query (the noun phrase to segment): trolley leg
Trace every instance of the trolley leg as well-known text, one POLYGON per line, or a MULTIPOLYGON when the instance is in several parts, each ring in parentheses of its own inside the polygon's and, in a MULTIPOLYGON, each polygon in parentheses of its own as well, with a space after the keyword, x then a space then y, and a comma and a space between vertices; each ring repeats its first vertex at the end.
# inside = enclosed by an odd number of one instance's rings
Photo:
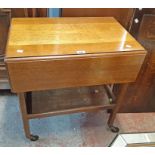
POLYGON ((104 85, 104 88, 108 96, 111 103, 115 102, 116 98, 112 90, 109 85, 104 85))
POLYGON ((108 124, 109 127, 112 132, 119 132, 119 128, 114 126, 113 125, 114 121, 116 117, 116 115, 120 108, 125 94, 127 90, 128 86, 128 84, 123 84, 120 89, 120 92, 117 98, 116 99, 115 104, 116 104, 114 109, 112 111, 109 117, 108 124))
POLYGON ((25 97, 24 93, 20 93, 18 94, 19 96, 19 100, 21 113, 22 117, 24 130, 25 132, 25 136, 32 141, 35 141, 39 139, 40 138, 36 135, 31 135, 30 131, 29 120, 27 117, 27 108, 26 104, 25 97))

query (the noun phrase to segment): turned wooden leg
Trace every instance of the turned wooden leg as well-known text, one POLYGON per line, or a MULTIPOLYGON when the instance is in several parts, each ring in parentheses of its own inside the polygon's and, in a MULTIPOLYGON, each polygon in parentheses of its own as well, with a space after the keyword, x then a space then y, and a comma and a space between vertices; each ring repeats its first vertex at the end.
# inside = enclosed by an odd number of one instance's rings
POLYGON ((112 111, 109 117, 108 124, 108 125, 112 132, 118 132, 119 130, 120 129, 114 126, 113 125, 114 121, 116 117, 116 115, 120 108, 122 103, 123 103, 123 99, 128 87, 128 84, 123 84, 120 89, 119 95, 118 96, 115 101, 115 105, 116 104, 114 109, 112 111))
POLYGON ((36 135, 31 135, 30 131, 29 120, 27 117, 27 107, 24 93, 20 93, 18 94, 19 96, 19 100, 21 113, 22 117, 24 130, 25 132, 25 136, 29 139, 33 141, 39 140, 37 139, 40 138, 36 135))

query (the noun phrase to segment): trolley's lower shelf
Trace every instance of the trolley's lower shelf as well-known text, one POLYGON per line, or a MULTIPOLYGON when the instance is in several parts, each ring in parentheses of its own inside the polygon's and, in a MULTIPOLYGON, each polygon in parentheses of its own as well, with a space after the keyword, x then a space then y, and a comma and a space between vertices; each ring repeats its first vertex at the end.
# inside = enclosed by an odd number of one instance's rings
POLYGON ((60 114, 65 114, 78 112, 89 111, 104 109, 111 109, 115 106, 109 103, 109 99, 103 86, 92 86, 90 87, 81 87, 77 88, 61 89, 45 91, 40 91, 32 92, 32 98, 31 109, 28 115, 28 118, 34 118, 43 117, 60 114))

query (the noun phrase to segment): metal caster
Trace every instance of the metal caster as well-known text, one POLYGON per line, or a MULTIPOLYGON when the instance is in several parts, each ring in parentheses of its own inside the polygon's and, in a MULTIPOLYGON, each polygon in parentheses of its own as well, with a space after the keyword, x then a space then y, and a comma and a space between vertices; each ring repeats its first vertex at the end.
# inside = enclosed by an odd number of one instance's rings
POLYGON ((30 135, 30 140, 33 141, 37 141, 39 138, 39 136, 35 135, 30 135))
POLYGON ((112 109, 107 109, 107 113, 112 113, 112 109))
POLYGON ((114 126, 111 126, 109 127, 111 131, 115 133, 119 132, 119 128, 114 126))

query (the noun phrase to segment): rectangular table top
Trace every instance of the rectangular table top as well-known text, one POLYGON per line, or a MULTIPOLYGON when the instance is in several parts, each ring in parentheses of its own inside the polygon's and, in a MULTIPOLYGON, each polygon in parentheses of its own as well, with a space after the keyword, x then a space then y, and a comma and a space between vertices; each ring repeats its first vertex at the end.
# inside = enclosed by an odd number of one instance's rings
POLYGON ((144 51, 144 48, 112 17, 80 17, 72 18, 13 18, 11 24, 9 37, 7 45, 6 58, 15 58, 32 57, 55 56, 69 55, 84 54, 94 54, 98 53, 109 52, 109 53, 114 52, 139 51, 144 51))
POLYGON ((31 91, 65 88, 100 85, 112 83, 126 83, 135 81, 145 57, 146 53, 145 49, 113 18, 109 17, 77 17, 75 18, 14 18, 11 23, 9 38, 7 44, 6 56, 5 60, 7 67, 12 91, 17 93, 31 91))

